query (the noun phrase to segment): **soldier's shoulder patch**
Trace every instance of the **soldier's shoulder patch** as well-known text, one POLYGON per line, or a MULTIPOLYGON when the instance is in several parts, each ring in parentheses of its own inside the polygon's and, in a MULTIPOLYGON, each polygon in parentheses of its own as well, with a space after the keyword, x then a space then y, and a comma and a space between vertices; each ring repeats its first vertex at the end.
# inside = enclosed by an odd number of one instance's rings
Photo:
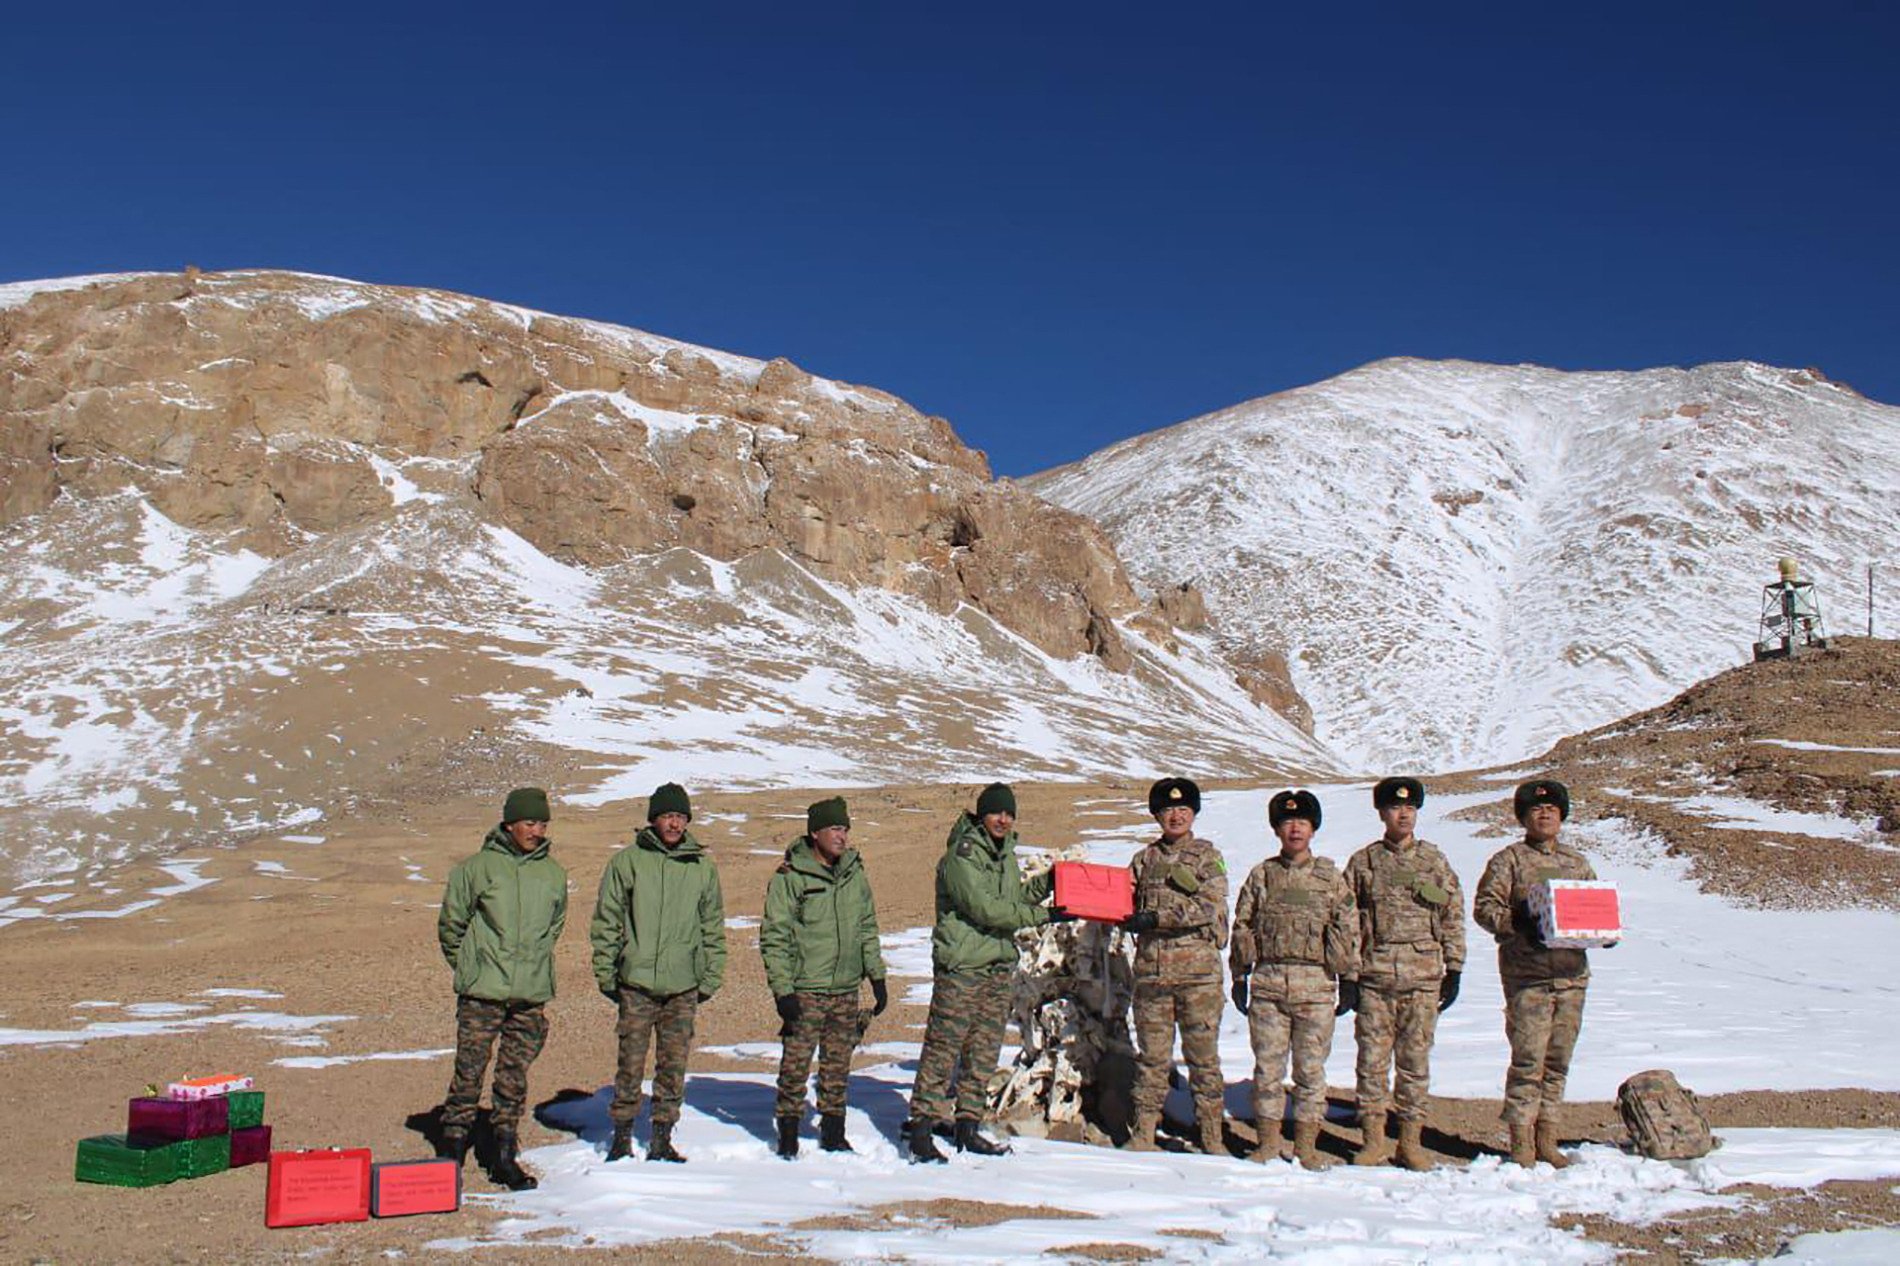
POLYGON ((783 875, 791 873, 791 868, 788 861, 782 861, 777 867, 775 873, 783 875))
POLYGON ((958 856, 969 858, 974 852, 974 845, 972 840, 966 837, 959 840, 955 850, 958 856))

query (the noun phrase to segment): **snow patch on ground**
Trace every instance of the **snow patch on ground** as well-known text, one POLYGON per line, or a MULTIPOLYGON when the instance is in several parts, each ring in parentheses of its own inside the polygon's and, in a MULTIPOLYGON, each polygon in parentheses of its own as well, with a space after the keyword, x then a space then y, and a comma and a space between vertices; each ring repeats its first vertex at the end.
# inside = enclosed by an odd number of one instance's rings
POLYGON ((454 1056, 455 1048, 441 1048, 394 1052, 384 1052, 356 1055, 288 1057, 271 1060, 274 1066, 299 1069, 321 1069, 365 1062, 430 1060, 454 1056))

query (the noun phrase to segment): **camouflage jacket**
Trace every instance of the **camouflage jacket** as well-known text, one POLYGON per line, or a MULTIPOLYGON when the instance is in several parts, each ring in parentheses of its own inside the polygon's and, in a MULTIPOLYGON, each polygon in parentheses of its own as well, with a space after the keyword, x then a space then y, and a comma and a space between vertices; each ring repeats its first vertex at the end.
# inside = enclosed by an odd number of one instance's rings
POLYGON ((1357 851, 1346 865, 1345 880, 1352 891, 1359 913, 1362 952, 1359 973, 1360 982, 1384 989, 1436 987, 1446 971, 1462 971, 1466 955, 1464 899, 1458 878, 1442 851, 1427 841, 1415 839, 1400 847, 1382 838, 1357 851))
POLYGON ((1513 913, 1526 905, 1531 887, 1544 879, 1596 879, 1594 869, 1582 854, 1555 841, 1540 846, 1525 840, 1507 846, 1490 859, 1476 889, 1473 913, 1477 924, 1494 934, 1498 942, 1500 975, 1506 987, 1553 982, 1582 982, 1589 976, 1586 950, 1545 948, 1513 929, 1513 913))
POLYGON ((1158 839, 1137 854, 1130 866, 1136 910, 1154 912, 1159 921, 1155 929, 1138 937, 1135 965, 1136 979, 1169 984, 1222 980, 1221 951, 1228 943, 1228 885, 1225 861, 1213 843, 1193 836, 1174 845, 1158 839))
POLYGON ((1240 888, 1229 964, 1237 980, 1250 974, 1256 967, 1303 966, 1322 969, 1325 997, 1332 997, 1331 976, 1352 976, 1358 968, 1359 930, 1351 891, 1330 859, 1311 855, 1296 865, 1280 855, 1265 859, 1252 870, 1240 888))

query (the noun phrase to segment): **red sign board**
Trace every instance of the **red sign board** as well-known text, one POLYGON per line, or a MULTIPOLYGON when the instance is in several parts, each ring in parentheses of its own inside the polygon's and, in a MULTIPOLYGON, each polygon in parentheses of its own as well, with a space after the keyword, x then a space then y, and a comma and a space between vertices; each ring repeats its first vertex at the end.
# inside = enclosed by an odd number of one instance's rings
POLYGON ((461 1166, 453 1159, 431 1159, 417 1161, 380 1163, 373 1166, 371 1203, 371 1213, 377 1218, 456 1212, 461 1196, 461 1166))
POLYGON ((1133 913, 1133 891, 1131 874, 1126 868, 1092 863, 1063 861, 1054 863, 1054 904, 1079 917, 1102 922, 1119 922, 1133 913))
POLYGON ((274 1228, 367 1220, 369 1216, 371 1151, 366 1148, 272 1153, 270 1157, 266 1209, 266 1226, 274 1228))

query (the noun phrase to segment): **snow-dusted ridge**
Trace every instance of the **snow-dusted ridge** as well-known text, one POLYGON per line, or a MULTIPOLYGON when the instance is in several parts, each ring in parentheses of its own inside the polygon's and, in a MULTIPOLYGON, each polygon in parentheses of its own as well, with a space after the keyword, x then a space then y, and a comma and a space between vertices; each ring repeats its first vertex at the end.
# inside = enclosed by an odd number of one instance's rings
POLYGON ((1104 523, 1133 574, 1154 587, 1191 581, 1202 588, 1223 644, 1284 653, 1322 739, 1358 767, 1444 770, 1517 760, 1556 740, 1645 707, 1749 655, 1762 586, 1783 554, 1800 558, 1838 632, 1853 627, 1866 562, 1900 554, 1900 412, 1814 374, 1743 362, 1618 374, 1397 359, 1145 434, 1024 482, 1043 496, 1104 523))

